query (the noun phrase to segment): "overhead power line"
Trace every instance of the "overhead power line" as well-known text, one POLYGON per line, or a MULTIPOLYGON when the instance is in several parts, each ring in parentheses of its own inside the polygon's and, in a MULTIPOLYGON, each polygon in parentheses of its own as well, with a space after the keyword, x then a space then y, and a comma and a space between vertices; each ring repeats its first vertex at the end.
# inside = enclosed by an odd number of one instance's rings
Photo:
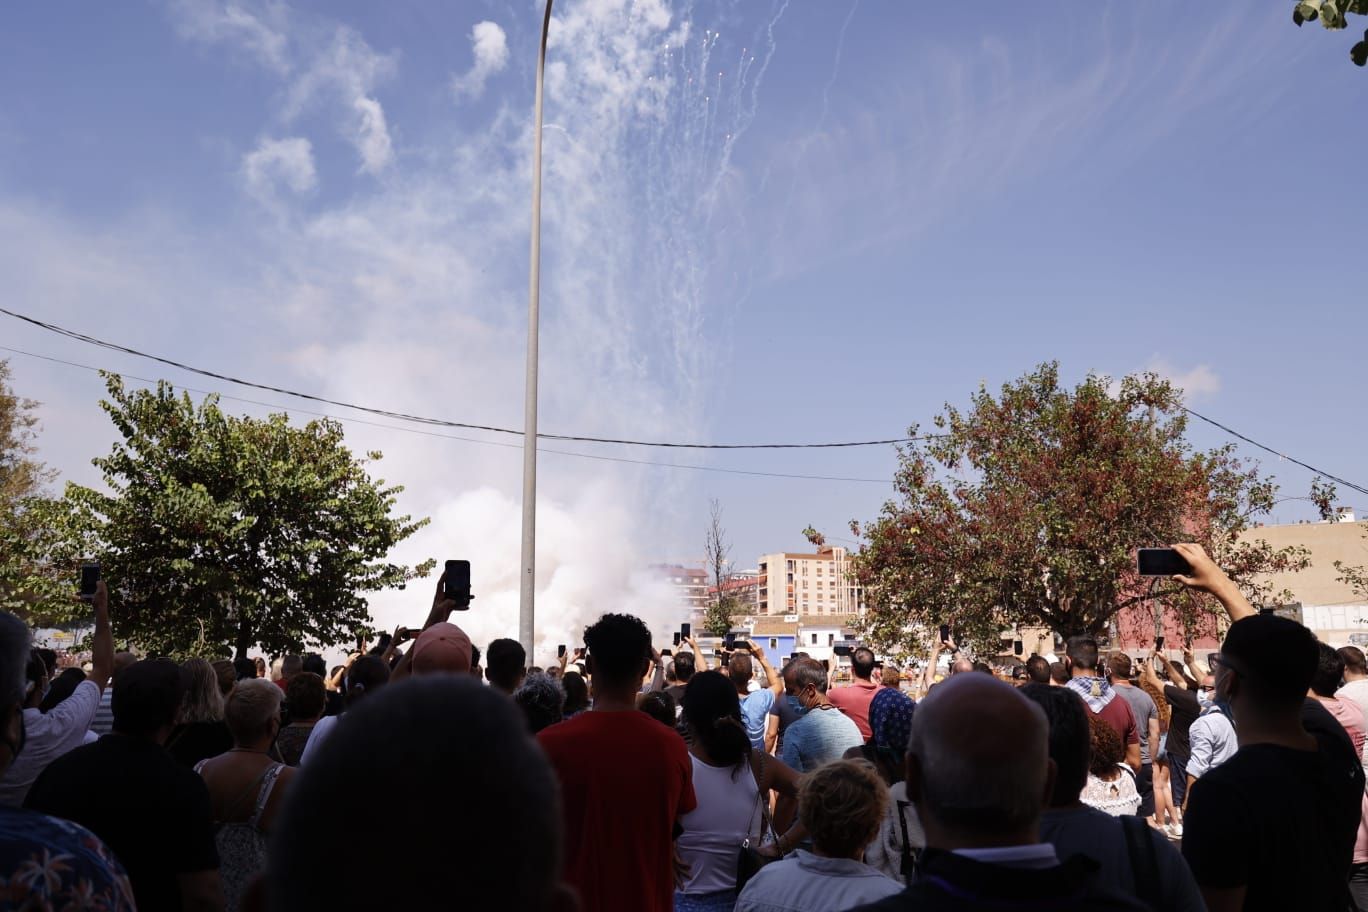
POLYGON ((1368 488, 1357 484, 1313 466, 1257 441, 1215 420, 1196 412, 1189 408, 1184 407, 1183 411, 1195 418, 1207 423, 1236 438, 1255 447, 1306 469, 1318 475, 1359 493, 1368 495, 1368 488))
MULTIPOLYGON (((413 415, 349 403, 225 375, 107 341, 1 307, 0 312, 48 331, 88 344, 150 360, 193 373, 231 383, 398 420, 434 426, 493 432, 521 437, 523 432, 519 430, 413 415)), ((943 437, 947 435, 925 435, 877 440, 827 443, 755 444, 711 444, 664 442, 538 433, 540 439, 667 448, 732 450, 849 448, 909 443, 943 437)), ((846 477, 775 473, 644 461, 546 449, 539 447, 539 451, 583 458, 693 470, 775 477, 885 484, 884 480, 846 477)), ((1189 408, 1183 407, 1184 412, 1245 443, 1290 462, 1355 492, 1368 495, 1368 488, 1288 455, 1189 408)), ((296 409, 302 413, 416 433, 415 429, 296 409)), ((4 347, 8 351, 91 370, 99 368, 4 347)), ((489 445, 520 446, 428 432, 427 435, 489 445)), ((224 398, 274 408, 283 406, 214 393, 224 398)), ((213 392, 182 386, 179 388, 201 393, 213 392)), ((150 384, 158 381, 126 375, 150 384)))
MULTIPOLYGON (((235 384, 394 419, 430 425, 484 431, 523 437, 522 430, 421 416, 355 404, 243 379, 208 370, 104 340, 1 307, 0 312, 48 331, 88 344, 158 362, 185 371, 235 384)), ((927 437, 907 437, 845 442, 743 444, 718 444, 648 441, 588 436, 537 433, 539 439, 666 448, 739 450, 744 449, 814 449, 863 447, 910 443, 927 437)))
MULTIPOLYGON (((891 479, 881 479, 772 472, 724 467, 677 464, 560 450, 539 446, 538 452, 585 459, 672 469, 788 479, 890 485, 891 479)), ((276 409, 287 409, 283 405, 229 395, 213 390, 201 389, 120 372, 0 345, 0 350, 49 362, 98 373, 102 371, 145 384, 154 385, 159 382, 166 382, 174 388, 203 395, 214 395, 227 400, 276 409)), ((412 434, 502 448, 521 449, 521 444, 480 439, 367 420, 350 416, 340 416, 303 409, 289 409, 295 413, 412 434)))

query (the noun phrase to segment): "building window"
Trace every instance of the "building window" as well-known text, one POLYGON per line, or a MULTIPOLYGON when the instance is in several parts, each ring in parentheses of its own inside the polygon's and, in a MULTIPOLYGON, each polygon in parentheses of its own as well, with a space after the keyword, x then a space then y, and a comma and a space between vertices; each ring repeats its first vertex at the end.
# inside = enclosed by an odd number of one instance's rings
POLYGON ((811 645, 816 646, 818 642, 818 635, 814 633, 811 636, 811 645))
POLYGON ((828 646, 834 646, 834 642, 835 636, 834 634, 828 634, 828 646))
POLYGON ((791 573, 794 569, 794 560, 789 560, 785 563, 787 563, 787 570, 791 573))
POLYGON ((776 650, 778 647, 778 642, 777 638, 770 638, 769 643, 769 650, 776 650))

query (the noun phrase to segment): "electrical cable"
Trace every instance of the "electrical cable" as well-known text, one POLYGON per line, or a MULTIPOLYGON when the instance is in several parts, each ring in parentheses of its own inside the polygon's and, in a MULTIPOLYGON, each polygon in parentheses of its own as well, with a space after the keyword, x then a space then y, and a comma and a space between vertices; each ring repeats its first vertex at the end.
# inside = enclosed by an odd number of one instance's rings
POLYGON ((1184 412, 1209 424, 1238 439, 1271 454, 1300 466, 1314 473, 1362 494, 1368 494, 1368 488, 1354 483, 1325 471, 1274 449, 1232 429, 1187 407, 1183 407, 1184 412))
MULTIPOLYGON (((454 440, 482 445, 521 450, 522 444, 485 440, 372 421, 349 416, 339 416, 302 409, 289 409, 278 404, 228 395, 216 391, 195 388, 119 372, 0 345, 0 350, 97 373, 102 371, 145 384, 154 385, 159 382, 166 382, 175 389, 205 395, 215 395, 222 399, 327 419, 436 438, 454 440)), ((566 451, 538 446, 538 452, 587 459, 665 468, 776 478, 889 485, 891 479, 880 479, 771 472, 711 466, 697 466, 566 451)))
MULTIPOLYGON (((446 420, 363 406, 226 375, 110 342, 1 307, 0 312, 48 331, 88 344, 158 362, 185 371, 235 384, 400 420, 430 425, 486 431, 523 437, 522 430, 446 420)), ((539 439, 666 448, 701 449, 816 449, 865 447, 909 443, 930 437, 908 437, 861 441, 816 443, 726 444, 683 443, 538 433, 539 439)))

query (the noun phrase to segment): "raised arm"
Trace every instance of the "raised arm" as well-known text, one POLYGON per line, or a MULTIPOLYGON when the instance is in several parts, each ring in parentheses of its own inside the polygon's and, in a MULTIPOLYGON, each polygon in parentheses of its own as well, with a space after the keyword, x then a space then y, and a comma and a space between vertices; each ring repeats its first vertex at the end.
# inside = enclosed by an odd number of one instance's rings
POLYGON ((88 676, 102 691, 108 686, 113 672, 114 654, 112 633, 108 611, 108 594, 105 582, 101 579, 97 584, 95 593, 92 599, 92 606, 95 616, 95 628, 92 646, 92 669, 88 676))
POLYGON ((923 671, 920 696, 924 696, 932 685, 939 657, 944 649, 949 648, 953 653, 954 647, 949 642, 937 641, 932 646, 926 667, 923 671))
POLYGON ((695 671, 705 671, 711 669, 703 652, 694 638, 686 638, 681 641, 689 646, 695 658, 696 667, 695 671))
MULTIPOLYGON (((455 601, 446 597, 445 592, 445 571, 438 577, 433 603, 428 616, 423 625, 423 631, 435 624, 448 620, 451 612, 458 607, 455 601)), ((391 684, 410 675, 413 656, 413 650, 409 649, 391 673, 391 684)))
POLYGON ((652 659, 655 669, 653 679, 648 692, 657 692, 664 690, 664 663, 663 658, 659 651, 654 647, 652 647, 652 659))
POLYGON ((774 693, 776 698, 783 693, 783 683, 782 678, 769 662, 763 648, 758 643, 751 641, 749 650, 759 663, 766 676, 766 688, 774 693))
POLYGON ((1177 575, 1173 578, 1187 587, 1212 594, 1226 610, 1232 623, 1255 614, 1255 610, 1233 582, 1211 559, 1200 545, 1192 543, 1180 543, 1172 546, 1191 564, 1192 571, 1191 575, 1177 575))

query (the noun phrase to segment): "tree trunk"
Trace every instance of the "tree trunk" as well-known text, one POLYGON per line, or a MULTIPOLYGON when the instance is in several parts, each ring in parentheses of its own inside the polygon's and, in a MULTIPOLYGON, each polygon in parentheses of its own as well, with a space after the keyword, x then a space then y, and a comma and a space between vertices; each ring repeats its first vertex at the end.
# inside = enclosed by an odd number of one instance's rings
POLYGON ((247 659, 247 648, 252 645, 254 631, 250 622, 246 617, 240 617, 237 630, 235 660, 247 659))

